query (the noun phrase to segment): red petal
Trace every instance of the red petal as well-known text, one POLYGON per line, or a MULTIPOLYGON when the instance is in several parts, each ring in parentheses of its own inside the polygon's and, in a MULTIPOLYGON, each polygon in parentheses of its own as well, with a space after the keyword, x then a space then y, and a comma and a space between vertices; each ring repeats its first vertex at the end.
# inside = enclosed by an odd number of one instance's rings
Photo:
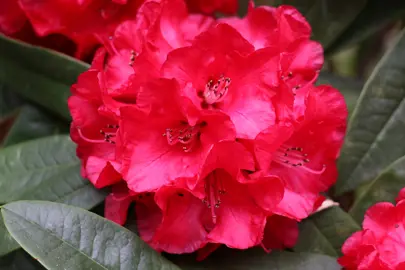
POLYGON ((184 190, 170 187, 162 188, 156 195, 156 200, 163 212, 163 218, 162 222, 153 238, 153 242, 155 246, 164 251, 177 254, 184 253, 190 253, 195 251, 205 245, 206 241, 207 233, 203 225, 203 215, 205 208, 204 204, 198 199, 188 192, 184 190))
POLYGON ((217 214, 217 222, 208 237, 211 243, 222 243, 232 248, 244 249, 255 246, 260 243, 263 236, 263 231, 265 226, 266 218, 263 210, 258 207, 251 196, 246 193, 246 189, 244 185, 240 184, 223 171, 218 171, 218 175, 217 178, 221 180, 226 191, 226 193, 221 198, 222 203, 215 211, 217 214))
POLYGON ((105 210, 104 214, 105 218, 115 222, 120 225, 124 225, 126 222, 128 209, 132 200, 133 200, 125 183, 118 184, 112 187, 112 192, 106 197, 105 204, 105 210))
POLYGON ((294 220, 284 217, 276 215, 267 218, 267 222, 264 233, 263 244, 267 249, 278 249, 293 248, 297 242, 299 233, 298 227, 298 223, 294 220))

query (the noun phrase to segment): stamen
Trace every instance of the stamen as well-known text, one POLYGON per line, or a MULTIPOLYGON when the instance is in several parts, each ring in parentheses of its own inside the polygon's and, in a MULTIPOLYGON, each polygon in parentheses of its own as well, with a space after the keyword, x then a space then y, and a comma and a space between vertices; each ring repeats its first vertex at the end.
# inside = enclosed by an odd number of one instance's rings
POLYGON ((215 84, 213 80, 211 80, 207 83, 202 95, 206 104, 211 105, 217 102, 218 102, 222 101, 228 91, 229 87, 231 83, 231 79, 227 77, 226 79, 222 74, 215 84))
MULTIPOLYGON (((105 131, 102 129, 99 131, 102 136, 103 134, 104 138, 105 139, 91 139, 85 136, 82 131, 80 127, 77 127, 78 132, 80 137, 84 140, 91 143, 103 143, 107 142, 108 143, 115 144, 115 141, 111 139, 114 138, 116 135, 117 130, 109 131, 105 131)), ((116 129, 120 126, 116 125, 107 125, 106 128, 111 129, 116 129)))
POLYGON ((205 182, 204 186, 205 192, 205 198, 203 199, 203 203, 207 205, 211 212, 211 215, 213 223, 216 224, 217 220, 216 211, 214 210, 219 208, 221 204, 220 196, 225 194, 225 190, 223 189, 222 182, 221 180, 217 178, 215 171, 214 171, 205 178, 205 182))
POLYGON ((92 139, 88 138, 84 135, 79 127, 77 127, 78 133, 81 138, 85 141, 91 143, 104 143, 105 141, 106 140, 98 139, 92 139))
POLYGON ((326 171, 326 167, 324 164, 320 170, 312 169, 306 165, 310 163, 310 159, 307 158, 309 154, 302 152, 305 150, 300 147, 293 147, 286 145, 282 145, 278 150, 274 156, 273 161, 283 165, 288 166, 294 168, 299 168, 313 174, 321 174, 326 171))
POLYGON ((198 142, 199 137, 201 128, 205 125, 205 123, 201 123, 194 126, 189 126, 188 123, 182 123, 178 127, 174 128, 167 128, 166 131, 162 135, 167 138, 168 145, 172 145, 181 144, 184 146, 182 148, 184 152, 190 152, 195 146, 198 142))
POLYGON ((131 53, 129 65, 130 66, 132 67, 134 63, 136 56, 136 54, 134 50, 131 50, 131 53))

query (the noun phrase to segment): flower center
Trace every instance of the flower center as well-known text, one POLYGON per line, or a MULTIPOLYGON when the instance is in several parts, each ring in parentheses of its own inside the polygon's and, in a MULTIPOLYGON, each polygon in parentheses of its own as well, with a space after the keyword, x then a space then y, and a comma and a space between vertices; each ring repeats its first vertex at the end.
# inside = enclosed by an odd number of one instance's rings
POLYGON ((277 151, 274 157, 273 161, 274 161, 284 166, 302 169, 310 173, 319 175, 323 173, 326 169, 325 165, 322 166, 322 169, 317 170, 309 167, 310 163, 310 159, 308 159, 308 154, 304 153, 303 148, 299 147, 293 147, 286 145, 282 145, 277 151))
POLYGON ((104 136, 104 138, 102 139, 91 139, 85 136, 82 131, 80 127, 77 127, 78 133, 79 135, 84 141, 92 143, 103 143, 108 142, 106 143, 116 144, 115 139, 117 131, 117 129, 120 127, 117 125, 108 124, 110 125, 106 125, 104 128, 100 129, 100 134, 104 136))
POLYGON ((169 145, 174 145, 178 144, 182 145, 183 152, 191 152, 195 148, 198 143, 201 132, 201 128, 207 124, 203 122, 194 126, 190 126, 187 122, 182 121, 177 127, 171 128, 167 128, 163 136, 165 136, 169 145))
POLYGON ((205 179, 204 187, 205 191, 205 196, 203 200, 203 202, 211 211, 212 220, 215 225, 217 220, 216 212, 215 210, 220 207, 221 203, 221 199, 220 201, 221 196, 225 194, 226 192, 224 188, 221 180, 217 178, 216 173, 214 170, 213 172, 208 175, 205 179))
POLYGON ((215 82, 214 80, 210 80, 206 85, 204 90, 199 93, 200 97, 204 100, 202 104, 202 107, 207 107, 210 105, 214 105, 214 104, 222 101, 226 95, 228 91, 229 87, 231 83, 231 79, 222 75, 221 75, 219 79, 215 82))

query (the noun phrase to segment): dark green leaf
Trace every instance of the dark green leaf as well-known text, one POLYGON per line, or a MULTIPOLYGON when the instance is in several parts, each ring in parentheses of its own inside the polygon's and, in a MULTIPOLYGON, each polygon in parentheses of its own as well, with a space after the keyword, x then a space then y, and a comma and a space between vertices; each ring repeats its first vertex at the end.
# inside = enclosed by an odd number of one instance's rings
POLYGON ((76 80, 78 75, 88 68, 86 64, 64 55, 56 52, 22 43, 5 37, 6 36, 0 35, 0 85, 3 85, 10 89, 17 92, 23 97, 33 102, 37 103, 67 119, 71 119, 67 106, 67 99, 70 94, 70 87, 76 80))
POLYGON ((334 258, 325 255, 305 253, 281 252, 274 251, 269 254, 260 249, 254 248, 255 249, 243 250, 244 251, 237 250, 223 249, 217 251, 202 262, 196 262, 194 256, 178 256, 172 259, 184 270, 239 270, 297 270, 328 270, 341 269, 334 258))
POLYGON ((395 202, 395 199, 398 195, 399 190, 405 186, 405 157, 402 157, 395 162, 369 184, 363 188, 360 194, 356 199, 354 204, 349 212, 357 222, 361 223, 363 221, 364 215, 367 209, 373 205, 378 202, 395 202))
POLYGON ((48 269, 124 269, 128 270, 135 269, 163 270, 180 269, 154 251, 134 234, 123 227, 85 210, 62 204, 39 201, 20 201, 4 205, 1 210, 7 229, 22 247, 48 269))
POLYGON ((25 102, 15 93, 8 89, 3 85, 0 82, 0 121, 3 117, 7 116, 15 110, 25 102))
POLYGON ((20 111, 17 117, 7 135, 4 141, 3 146, 7 146, 30 140, 51 135, 69 132, 69 127, 68 123, 62 121, 42 110, 33 106, 29 105, 25 105, 20 111))
POLYGON ((358 103, 351 117, 345 143, 343 147, 339 161, 339 178, 336 187, 336 193, 339 194, 354 189, 360 185, 372 180, 387 166, 405 154, 404 133, 405 135, 405 78, 404 74, 405 70, 405 39, 404 32, 401 32, 400 36, 393 46, 381 60, 373 72, 366 84, 359 99, 358 103))
POLYGON ((364 40, 385 27, 391 22, 402 18, 405 14, 405 2, 402 0, 392 0, 388 1, 374 0, 368 0, 366 6, 353 22, 339 38, 328 48, 327 53, 333 53, 349 46, 360 42, 364 40))
POLYGON ((40 270, 45 269, 43 266, 34 259, 27 254, 24 250, 21 249, 17 251, 0 258, 0 270, 40 270))
POLYGON ((351 23, 362 10, 368 0, 342 0, 338 1, 334 0, 321 0, 323 1, 315 0, 263 0, 259 3, 266 3, 272 5, 280 5, 285 4, 294 6, 306 17, 312 27, 314 38, 315 39, 321 42, 324 48, 328 48, 345 29, 348 28, 351 23))
POLYGON ((324 254, 337 257, 337 256, 341 255, 341 248, 346 239, 353 233, 361 229, 357 223, 352 219, 350 215, 345 212, 339 207, 332 207, 315 214, 302 222, 300 225, 300 234, 298 243, 295 248, 296 251, 318 253, 324 254))
MULTIPOLYGON (((80 176, 80 162, 77 158, 75 152, 75 147, 68 136, 54 136, 28 142, 5 148, 0 151, 0 164, 4 164, 0 169, 0 202, 5 203, 17 200, 28 199, 56 201, 81 207, 87 209, 91 208, 102 202, 106 195, 105 191, 95 189, 91 183, 80 176)), ((4 235, 4 241, 0 242, 0 255, 8 253, 18 247, 15 242, 6 240, 10 240, 9 236, 4 235)))

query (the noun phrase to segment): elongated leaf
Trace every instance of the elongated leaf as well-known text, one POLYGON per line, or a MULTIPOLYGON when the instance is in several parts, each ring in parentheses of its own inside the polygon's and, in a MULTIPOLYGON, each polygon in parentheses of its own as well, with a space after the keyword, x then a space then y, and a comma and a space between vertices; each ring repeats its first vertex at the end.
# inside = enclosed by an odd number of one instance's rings
POLYGON ((4 141, 3 146, 7 146, 34 139, 51 135, 69 132, 69 127, 68 123, 62 121, 42 110, 33 106, 29 105, 25 105, 20 111, 17 118, 14 122, 12 127, 9 131, 4 141))
POLYGON ((321 1, 317 0, 259 0, 259 4, 267 4, 275 6, 282 5, 282 4, 291 5, 297 8, 307 19, 312 27, 314 38, 315 39, 321 42, 324 48, 328 48, 345 29, 348 28, 351 23, 362 10, 368 0, 342 0, 338 1, 334 0, 325 0, 321 1))
POLYGON ((389 50, 377 66, 367 82, 360 97, 356 108, 351 117, 345 143, 342 150, 339 162, 339 178, 336 187, 336 193, 341 194, 346 191, 352 190, 360 185, 372 180, 380 173, 380 171, 405 154, 405 144, 403 143, 405 139, 405 104, 404 100, 405 94, 405 76, 403 76, 405 71, 405 36, 403 30, 391 50, 389 50))
POLYGON ((363 221, 366 210, 373 205, 378 202, 392 202, 394 203, 400 189, 405 187, 405 156, 396 161, 383 172, 368 185, 362 189, 362 191, 357 198, 349 212, 357 222, 361 223, 363 221))
MULTIPOLYGON (((95 189, 89 181, 84 179, 80 175, 80 161, 76 158, 75 147, 68 136, 54 136, 28 142, 5 148, 6 149, 0 150, 0 164, 4 164, 0 169, 0 202, 3 203, 24 199, 47 200, 69 204, 89 209, 102 202, 106 195, 106 191, 95 189)), ((8 253, 19 247, 8 235, 2 234, 2 228, 0 224, 0 233, 3 238, 0 238, 0 255, 8 253)))
POLYGON ((70 87, 76 80, 77 76, 88 68, 86 64, 64 55, 45 49, 18 42, 0 35, 0 85, 3 85, 12 90, 17 92, 23 97, 33 102, 37 103, 67 119, 71 119, 67 106, 67 98, 70 94, 70 87))
POLYGON ((62 204, 37 201, 20 201, 4 205, 1 210, 7 229, 22 247, 48 269, 128 269, 173 270, 178 268, 153 250, 133 233, 122 227, 101 217, 82 209, 62 204))
POLYGON ((402 0, 392 0, 388 1, 374 0, 368 0, 365 7, 353 22, 333 44, 328 48, 327 53, 333 53, 362 41, 382 29, 390 23, 401 18, 405 15, 405 2, 402 0))
POLYGON ((15 93, 5 87, 4 85, 0 84, 0 120, 4 117, 5 117, 11 113, 24 103, 24 101, 15 93))
POLYGON ((353 220, 349 214, 345 212, 339 207, 332 207, 330 208, 315 214, 302 222, 300 225, 300 234, 298 243, 294 249, 301 252, 308 252, 324 254, 336 257, 341 255, 341 247, 347 238, 353 233, 361 229, 359 225, 353 220))
POLYGON ((217 251, 202 262, 197 262, 194 256, 178 256, 172 259, 177 264, 184 270, 239 270, 315 270, 328 270, 341 269, 334 258, 325 255, 305 253, 281 252, 274 251, 269 254, 260 249, 251 249, 242 251, 226 249, 222 249, 217 251))

